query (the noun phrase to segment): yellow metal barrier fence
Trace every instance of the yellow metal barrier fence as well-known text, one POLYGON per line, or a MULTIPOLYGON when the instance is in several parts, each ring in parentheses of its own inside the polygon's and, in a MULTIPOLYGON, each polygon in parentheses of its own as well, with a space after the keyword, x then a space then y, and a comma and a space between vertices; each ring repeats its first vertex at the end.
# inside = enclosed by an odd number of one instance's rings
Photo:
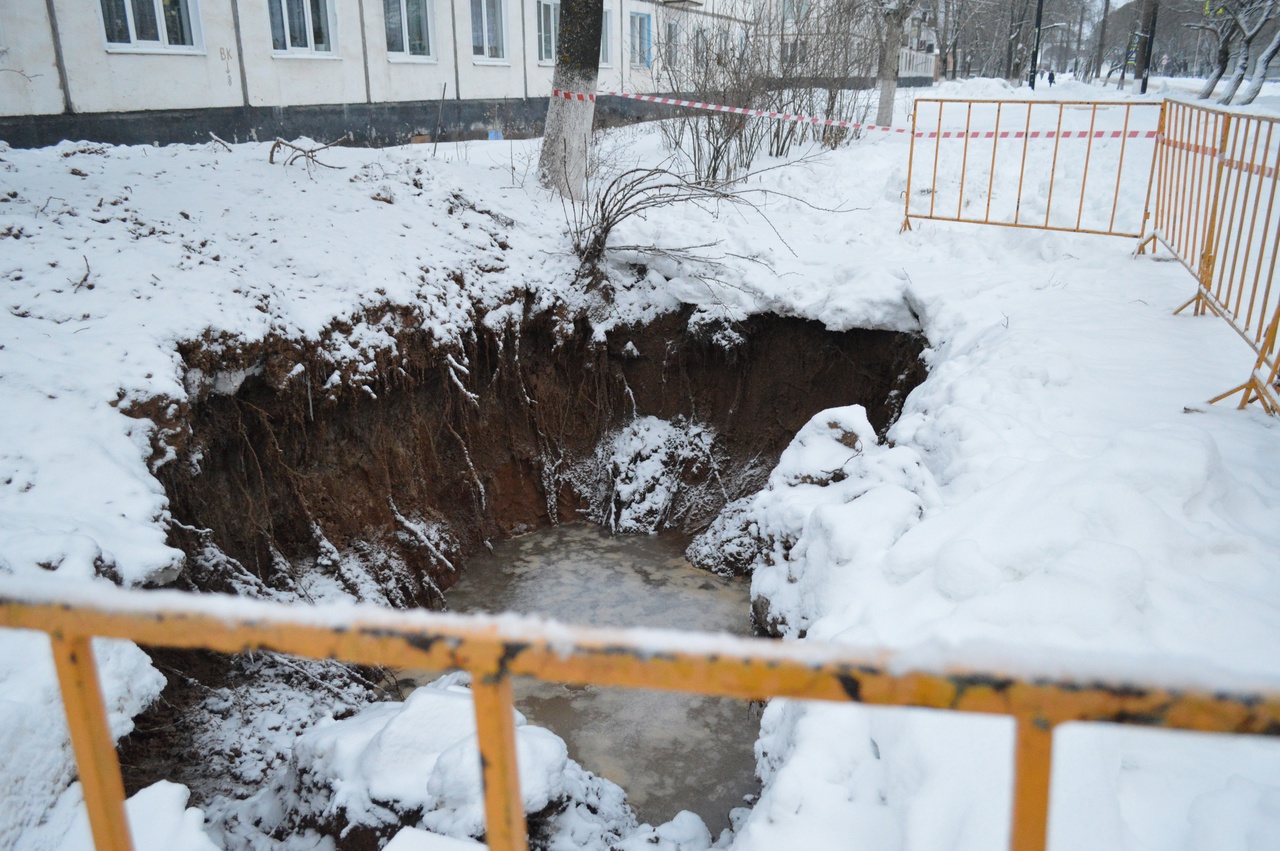
POLYGON ((1151 178, 1154 148, 1162 112, 1161 104, 1052 101, 917 99, 913 112, 907 183, 904 229, 909 229, 913 218, 1120 236, 1137 237, 1143 233, 1143 205, 1151 178))
POLYGON ((50 636, 97 851, 128 851, 130 845, 119 766, 107 723, 90 641, 95 636, 128 639, 144 645, 210 649, 230 653, 266 650, 353 663, 442 670, 461 669, 472 673, 486 811, 486 839, 491 851, 526 851, 527 836, 518 783, 511 676, 522 675, 570 683, 677 690, 748 699, 778 696, 1009 715, 1017 720, 1012 843, 1014 851, 1043 851, 1046 839, 1053 730, 1062 722, 1096 721, 1208 731, 1280 735, 1280 693, 1228 694, 1141 687, 1132 684, 1078 683, 1007 677, 986 672, 900 670, 889 655, 860 655, 840 646, 660 631, 574 628, 516 616, 484 617, 384 610, 369 606, 291 607, 217 595, 199 596, 170 592, 80 591, 54 596, 45 588, 7 583, 0 587, 0 626, 46 631, 50 636))
POLYGON ((1280 323, 1280 292, 1272 287, 1280 246, 1280 209, 1275 205, 1280 171, 1280 120, 1242 115, 1172 101, 1167 103, 1163 132, 1158 142, 1149 205, 1152 209, 1152 231, 1138 251, 1157 243, 1166 247, 1196 277, 1199 285, 1196 296, 1179 310, 1193 305, 1196 315, 1210 311, 1227 320, 1255 351, 1255 365, 1247 381, 1211 400, 1217 402, 1239 392, 1241 408, 1256 400, 1271 414, 1280 413, 1280 399, 1277 395, 1277 327, 1280 323))

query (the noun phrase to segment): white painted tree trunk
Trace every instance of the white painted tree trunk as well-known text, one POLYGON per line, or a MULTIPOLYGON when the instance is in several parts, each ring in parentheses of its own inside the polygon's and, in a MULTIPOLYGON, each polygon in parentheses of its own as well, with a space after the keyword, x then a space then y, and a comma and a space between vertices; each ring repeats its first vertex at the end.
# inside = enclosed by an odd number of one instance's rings
POLYGON ((1241 45, 1239 57, 1234 71, 1229 79, 1223 94, 1217 102, 1222 105, 1230 104, 1236 92, 1246 76, 1250 57, 1249 44, 1246 42, 1241 45))
POLYGON ((557 63, 553 76, 553 89, 573 95, 590 96, 585 98, 559 96, 553 93, 549 106, 539 164, 541 182, 544 186, 555 189, 565 196, 580 202, 585 196, 587 175, 594 115, 594 95, 597 84, 597 73, 575 70, 565 63, 557 63))
POLYGON ((1280 50, 1280 30, 1276 34, 1257 60, 1252 78, 1240 102, 1241 105, 1249 105, 1254 101, 1260 92, 1270 65, 1280 50))
POLYGON ((884 30, 878 74, 879 101, 877 111, 876 124, 880 126, 892 126, 898 76, 900 49, 906 20, 914 6, 914 0, 904 0, 905 5, 888 10, 884 14, 884 30))
POLYGON ((553 77, 553 92, 549 105, 539 165, 540 180, 544 186, 557 190, 563 196, 579 201, 585 200, 599 63, 603 6, 600 0, 561 0, 560 22, 554 49, 556 61, 553 77))

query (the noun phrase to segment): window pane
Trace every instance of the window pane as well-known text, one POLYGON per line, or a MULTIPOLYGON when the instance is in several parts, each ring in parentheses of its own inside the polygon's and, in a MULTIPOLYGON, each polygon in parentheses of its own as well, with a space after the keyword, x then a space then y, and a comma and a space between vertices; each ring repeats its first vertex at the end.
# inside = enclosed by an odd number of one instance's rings
POLYGON ((129 33, 124 0, 101 0, 101 5, 105 30, 106 39, 108 43, 121 44, 127 44, 131 41, 129 33))
POLYGON ((160 41, 159 29, 153 0, 133 0, 133 6, 134 28, 136 36, 139 41, 160 41))
POLYGON ((282 0, 268 0, 268 4, 272 35, 272 44, 273 50, 285 50, 287 46, 281 4, 282 0))
POLYGON ((502 0, 485 0, 487 17, 486 26, 487 45, 488 49, 487 54, 490 58, 504 58, 505 54, 503 40, 502 0))
POLYGON ((327 12, 327 0, 311 0, 313 46, 315 50, 327 52, 331 49, 329 34, 329 24, 327 12))
POLYGON ((413 55, 426 56, 431 55, 428 13, 428 0, 407 0, 409 53, 413 55))
POLYGON ((485 52, 483 7, 483 0, 471 0, 472 41, 473 47, 473 55, 484 56, 485 52))
POLYGON ((162 9, 165 22, 168 45, 179 45, 194 46, 189 14, 187 0, 162 0, 162 9))
POLYGON ((679 58, 678 51, 678 45, 679 35, 678 24, 674 22, 668 22, 666 26, 666 50, 665 55, 666 61, 669 67, 673 68, 677 67, 679 58))
POLYGON ((286 7, 286 14, 289 37, 289 47, 298 47, 305 48, 309 46, 307 39, 305 13, 305 0, 284 0, 286 7))
POLYGON ((606 9, 603 14, 601 35, 600 64, 609 64, 611 60, 609 48, 610 47, 611 17, 611 10, 606 9))
POLYGON ((400 0, 384 0, 384 14, 387 48, 389 52, 404 52, 403 24, 401 16, 401 9, 400 0))

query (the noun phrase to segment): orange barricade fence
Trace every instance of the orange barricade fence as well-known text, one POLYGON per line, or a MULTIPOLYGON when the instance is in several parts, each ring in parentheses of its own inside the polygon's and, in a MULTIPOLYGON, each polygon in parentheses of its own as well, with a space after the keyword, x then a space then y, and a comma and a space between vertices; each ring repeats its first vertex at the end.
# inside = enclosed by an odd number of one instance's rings
POLYGON ((904 228, 915 218, 1134 237, 1142 235, 1144 210, 1162 109, 1161 104, 1036 101, 974 101, 919 99, 913 111, 904 228))
POLYGON ((1067 722, 1088 721, 1246 734, 1280 735, 1280 693, 1178 690, 1135 683, 1076 682, 1008 676, 979 670, 914 670, 886 654, 872 654, 820 643, 736 638, 683 632, 569 627, 515 616, 489 617, 385 610, 370 606, 289 606, 226 596, 91 589, 68 591, 7 581, 0 584, 0 627, 42 630, 50 636, 95 846, 100 851, 128 851, 131 846, 118 759, 109 730, 91 644, 92 636, 128 639, 144 645, 208 649, 229 653, 263 650, 362 664, 433 670, 461 669, 471 672, 486 812, 485 840, 492 851, 526 851, 528 842, 518 776, 511 677, 526 676, 569 683, 674 690, 747 699, 775 696, 1008 715, 1016 720, 1011 846, 1016 851, 1043 851, 1046 841, 1054 729, 1067 722))
POLYGON ((1280 293, 1272 286, 1280 247, 1280 209, 1276 202, 1280 165, 1280 120, 1242 115, 1172 101, 1167 102, 1163 134, 1157 143, 1154 178, 1150 190, 1151 232, 1139 250, 1155 244, 1163 245, 1195 275, 1199 284, 1196 296, 1188 303, 1199 314, 1210 311, 1227 320, 1255 351, 1254 369, 1246 381, 1213 399, 1214 403, 1240 392, 1240 408, 1255 400, 1271 413, 1280 413, 1277 391, 1277 327, 1280 322, 1280 293))

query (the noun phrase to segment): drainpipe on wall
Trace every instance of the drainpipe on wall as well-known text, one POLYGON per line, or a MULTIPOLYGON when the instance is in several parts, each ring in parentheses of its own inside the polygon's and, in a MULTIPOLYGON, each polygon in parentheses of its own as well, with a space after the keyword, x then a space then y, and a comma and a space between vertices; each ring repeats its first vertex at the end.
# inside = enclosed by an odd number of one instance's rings
POLYGON ((455 84, 455 100, 461 100, 460 75, 461 54, 457 37, 456 12, 456 7, 458 0, 451 0, 450 5, 451 30, 454 58, 455 84))
POLYGON ((59 77, 59 82, 64 104, 64 113, 71 114, 75 112, 72 103, 60 36, 56 13, 54 6, 54 0, 46 0, 47 12, 49 18, 55 55, 55 62, 59 77))
POLYGON ((521 0, 520 5, 521 31, 521 46, 523 77, 523 93, 526 102, 529 98, 528 71, 528 61, 530 57, 527 48, 527 25, 525 0, 521 0))
POLYGON ((244 56, 242 32, 239 10, 239 0, 232 0, 231 5, 233 24, 236 42, 236 48, 242 92, 242 105, 247 109, 250 105, 246 66, 244 56))
POLYGON ((364 5, 364 0, 358 0, 358 13, 360 17, 360 28, 361 38, 362 60, 366 98, 366 103, 371 103, 371 92, 369 58, 367 43, 366 25, 364 5))

